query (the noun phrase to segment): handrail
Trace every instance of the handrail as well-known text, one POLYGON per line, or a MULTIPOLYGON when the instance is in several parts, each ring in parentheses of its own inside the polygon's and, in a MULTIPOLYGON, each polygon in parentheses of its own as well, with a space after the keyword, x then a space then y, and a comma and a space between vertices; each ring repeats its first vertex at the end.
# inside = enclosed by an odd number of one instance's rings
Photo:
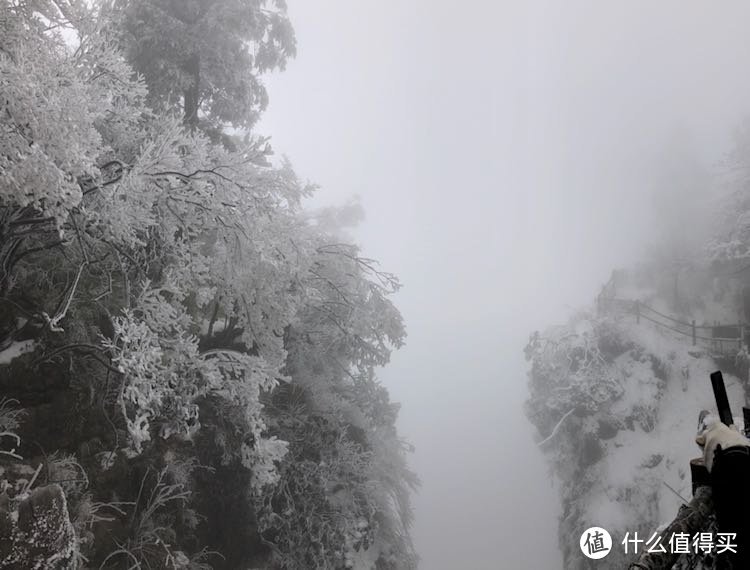
POLYGON ((745 330, 748 325, 741 323, 706 325, 696 325, 695 321, 688 323, 661 312, 640 301, 607 296, 601 293, 597 298, 597 304, 600 309, 605 307, 611 310, 617 310, 630 314, 635 314, 637 323, 642 318, 659 326, 684 336, 690 336, 694 345, 699 341, 710 343, 710 350, 718 350, 722 355, 727 352, 724 347, 725 343, 732 343, 731 352, 740 352, 745 340, 745 330), (723 328, 722 333, 726 333, 726 329, 736 329, 739 336, 733 337, 704 336, 697 333, 698 329, 715 331, 723 328), (672 323, 666 323, 644 313, 650 312, 672 323), (676 326, 688 327, 689 331, 681 330, 676 326))
MULTIPOLYGON (((685 322, 660 312, 646 304, 642 302, 638 301, 638 304, 641 309, 646 309, 662 317, 682 325, 693 328, 694 324, 685 322)), ((696 329, 712 329, 722 327, 737 327, 748 326, 744 323, 736 323, 729 323, 725 324, 721 323, 714 325, 695 325, 696 329)))
POLYGON ((651 322, 673 331, 686 336, 690 336, 692 334, 680 330, 671 326, 660 322, 645 315, 639 315, 643 318, 651 322))
POLYGON ((654 313, 662 317, 670 320, 679 324, 687 326, 692 326, 692 324, 681 321, 673 317, 664 314, 660 312, 646 304, 641 302, 637 302, 639 307, 640 308, 649 310, 654 313))

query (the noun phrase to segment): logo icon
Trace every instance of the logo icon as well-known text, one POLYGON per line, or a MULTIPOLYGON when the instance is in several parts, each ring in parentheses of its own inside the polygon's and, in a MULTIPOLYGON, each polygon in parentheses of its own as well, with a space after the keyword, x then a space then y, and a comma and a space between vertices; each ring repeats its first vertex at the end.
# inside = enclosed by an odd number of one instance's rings
POLYGON ((605 557, 612 550, 612 539, 608 531, 600 527, 591 527, 583 532, 580 539, 580 548, 584 555, 591 559, 600 559, 605 557))

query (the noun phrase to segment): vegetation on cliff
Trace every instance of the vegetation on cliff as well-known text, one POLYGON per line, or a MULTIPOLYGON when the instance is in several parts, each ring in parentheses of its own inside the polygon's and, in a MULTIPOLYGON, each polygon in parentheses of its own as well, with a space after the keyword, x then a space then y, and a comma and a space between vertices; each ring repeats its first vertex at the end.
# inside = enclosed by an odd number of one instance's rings
POLYGON ((268 142, 249 131, 266 98, 259 76, 294 54, 294 37, 282 2, 219 0, 207 2, 135 1, 89 5, 75 1, 8 1, 0 6, 0 360, 2 480, 6 496, 22 498, 36 486, 62 489, 75 537, 75 555, 66 567, 103 568, 415 568, 417 561, 409 533, 412 516, 409 496, 419 483, 406 464, 407 449, 395 428, 398 409, 374 375, 406 337, 401 316, 389 299, 400 283, 300 206, 313 189, 297 180, 289 164, 272 164, 268 142))

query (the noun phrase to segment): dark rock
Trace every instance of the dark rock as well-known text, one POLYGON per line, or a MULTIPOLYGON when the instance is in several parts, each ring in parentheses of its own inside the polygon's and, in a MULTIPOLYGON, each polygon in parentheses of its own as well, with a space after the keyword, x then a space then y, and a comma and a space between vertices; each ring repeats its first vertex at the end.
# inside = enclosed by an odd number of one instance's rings
POLYGON ((48 570, 73 570, 76 566, 75 554, 77 545, 75 533, 69 518, 66 499, 61 487, 55 484, 34 489, 29 496, 20 500, 8 498, 6 494, 0 495, 0 568, 38 568, 48 570))
POLYGON ((598 423, 598 437, 603 440, 607 440, 612 438, 616 436, 620 429, 616 422, 608 419, 600 419, 598 423))
POLYGON ((641 466, 645 468, 652 468, 658 466, 662 462, 663 458, 663 454, 653 454, 650 456, 641 463, 641 466))
POLYGON ((667 381, 669 371, 668 364, 666 363, 655 355, 651 353, 650 357, 651 361, 651 366, 654 373, 655 377, 662 381, 667 381))
POLYGON ((605 321, 597 325, 596 330, 596 336, 598 347, 605 359, 610 363, 614 361, 620 355, 634 348, 635 344, 625 336, 622 330, 619 330, 616 324, 610 321, 605 321))
POLYGON ((604 456, 604 449, 596 437, 587 437, 584 441, 581 451, 581 466, 589 466, 599 461, 604 456))
POLYGON ((645 432, 650 432, 655 428, 656 424, 657 411, 654 407, 639 405, 633 406, 632 418, 638 423, 645 432))

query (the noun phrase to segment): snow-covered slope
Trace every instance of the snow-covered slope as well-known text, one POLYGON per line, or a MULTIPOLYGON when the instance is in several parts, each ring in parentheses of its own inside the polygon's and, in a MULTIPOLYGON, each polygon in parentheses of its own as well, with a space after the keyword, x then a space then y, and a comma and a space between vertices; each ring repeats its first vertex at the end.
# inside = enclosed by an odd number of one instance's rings
POLYGON ((689 460, 700 455, 694 440, 699 410, 715 408, 708 374, 722 368, 735 415, 744 403, 744 386, 737 376, 746 377, 745 366, 730 359, 715 360, 705 351, 693 346, 691 339, 624 312, 591 311, 575 314, 567 325, 533 335, 526 352, 532 366, 529 375, 530 398, 525 411, 539 432, 539 439, 559 486, 562 504, 559 538, 566 569, 625 568, 633 555, 625 555, 622 541, 628 531, 646 539, 662 524, 673 519, 683 499, 691 498, 689 460), (579 540, 584 529, 599 525, 610 532, 615 546, 603 561, 588 560, 580 551, 579 540))

